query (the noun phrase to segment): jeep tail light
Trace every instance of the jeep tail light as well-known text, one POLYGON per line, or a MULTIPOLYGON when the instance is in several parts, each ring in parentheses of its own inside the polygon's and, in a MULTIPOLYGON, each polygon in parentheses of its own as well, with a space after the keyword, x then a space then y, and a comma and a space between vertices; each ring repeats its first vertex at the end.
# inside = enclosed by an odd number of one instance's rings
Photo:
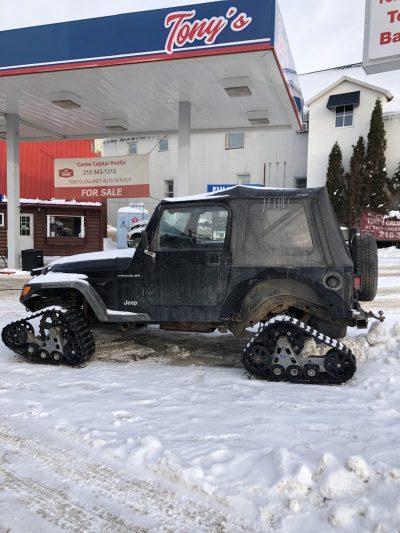
POLYGON ((354 280, 353 282, 354 288, 356 291, 360 291, 361 289, 361 276, 357 275, 358 276, 354 276, 354 280))

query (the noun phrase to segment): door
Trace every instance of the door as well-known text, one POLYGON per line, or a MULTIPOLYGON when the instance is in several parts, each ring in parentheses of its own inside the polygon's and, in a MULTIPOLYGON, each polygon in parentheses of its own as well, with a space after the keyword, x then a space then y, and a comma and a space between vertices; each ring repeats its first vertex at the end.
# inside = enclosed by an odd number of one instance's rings
POLYGON ((24 214, 20 216, 20 246, 21 250, 28 249, 34 249, 34 214, 24 214))
POLYGON ((144 256, 145 297, 149 304, 156 306, 216 306, 222 303, 226 294, 231 263, 231 256, 228 246, 228 232, 230 224, 230 215, 226 206, 215 204, 184 206, 165 207, 161 214, 159 226, 151 243, 151 248, 155 253, 155 257, 144 256))

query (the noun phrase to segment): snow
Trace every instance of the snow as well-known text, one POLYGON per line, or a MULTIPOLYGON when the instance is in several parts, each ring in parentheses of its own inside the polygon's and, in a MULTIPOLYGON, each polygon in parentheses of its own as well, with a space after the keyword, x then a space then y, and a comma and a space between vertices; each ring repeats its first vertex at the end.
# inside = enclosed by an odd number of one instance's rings
MULTIPOLYGON (((346 343, 356 352, 359 368, 352 381, 342 386, 316 386, 266 382, 249 379, 239 364, 240 344, 230 335, 178 334, 153 327, 129 331, 125 337, 105 332, 96 336, 97 353, 84 368, 53 367, 27 363, 0 345, 0 529, 12 532, 104 531, 201 532, 345 532, 352 533, 400 531, 400 322, 400 252, 394 248, 379 251, 379 293, 376 301, 365 306, 375 311, 383 308, 388 317, 384 324, 375 322, 369 332, 350 330, 346 343)), ((0 291, 0 325, 25 315, 16 293, 0 291)))
MULTIPOLYGON (((36 198, 37 199, 31 199, 21 198, 20 201, 21 204, 27 204, 32 205, 30 204, 53 205, 59 205, 90 206, 100 206, 103 205, 99 202, 81 202, 74 200, 56 199, 54 198, 50 200, 44 200, 36 198)), ((7 197, 3 195, 3 202, 7 203, 7 197)))
POLYGON ((307 101, 340 79, 341 77, 346 76, 380 87, 391 92, 394 96, 393 100, 384 104, 384 112, 400 111, 400 71, 398 70, 370 75, 367 75, 364 71, 361 64, 356 64, 348 66, 303 74, 299 75, 299 78, 305 102, 307 101))
POLYGON ((37 276, 30 280, 30 285, 40 284, 45 283, 72 282, 76 281, 83 282, 88 285, 88 283, 86 280, 87 276, 83 274, 70 273, 56 272, 52 272, 50 271, 45 274, 37 276))
POLYGON ((60 258, 49 264, 48 266, 65 264, 78 261, 92 261, 108 259, 114 259, 128 257, 132 258, 135 252, 134 248, 122 249, 111 248, 104 251, 98 252, 94 252, 63 257, 60 258))

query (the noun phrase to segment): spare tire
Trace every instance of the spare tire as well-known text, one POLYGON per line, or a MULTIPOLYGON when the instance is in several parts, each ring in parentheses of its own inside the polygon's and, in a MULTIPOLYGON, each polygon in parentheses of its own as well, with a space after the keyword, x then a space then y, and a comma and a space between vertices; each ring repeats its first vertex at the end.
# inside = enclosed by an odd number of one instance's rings
POLYGON ((358 293, 358 297, 360 301, 368 302, 374 300, 377 292, 378 276, 378 265, 377 244, 375 238, 369 234, 356 234, 351 241, 351 254, 353 259, 355 275, 361 275, 361 288, 358 293))

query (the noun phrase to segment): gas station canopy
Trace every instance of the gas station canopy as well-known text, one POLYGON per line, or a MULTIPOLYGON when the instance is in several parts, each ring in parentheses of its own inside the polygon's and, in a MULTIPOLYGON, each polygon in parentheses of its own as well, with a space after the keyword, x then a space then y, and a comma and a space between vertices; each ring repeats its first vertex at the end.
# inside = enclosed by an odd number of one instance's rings
POLYGON ((178 102, 191 102, 191 130, 205 130, 275 126, 298 127, 300 122, 301 94, 279 9, 275 0, 238 0, 195 3, 161 0, 143 3, 155 8, 148 11, 128 10, 133 1, 117 0, 105 8, 92 1, 92 16, 101 12, 102 16, 90 19, 84 2, 70 0, 61 12, 53 15, 54 4, 47 0, 36 2, 34 11, 29 0, 5 0, 8 17, 0 25, 0 115, 13 114, 19 116, 19 139, 26 140, 101 137, 125 133, 142 134, 178 131, 178 102), (27 16, 30 9, 36 26, 18 27, 21 11, 27 16))

